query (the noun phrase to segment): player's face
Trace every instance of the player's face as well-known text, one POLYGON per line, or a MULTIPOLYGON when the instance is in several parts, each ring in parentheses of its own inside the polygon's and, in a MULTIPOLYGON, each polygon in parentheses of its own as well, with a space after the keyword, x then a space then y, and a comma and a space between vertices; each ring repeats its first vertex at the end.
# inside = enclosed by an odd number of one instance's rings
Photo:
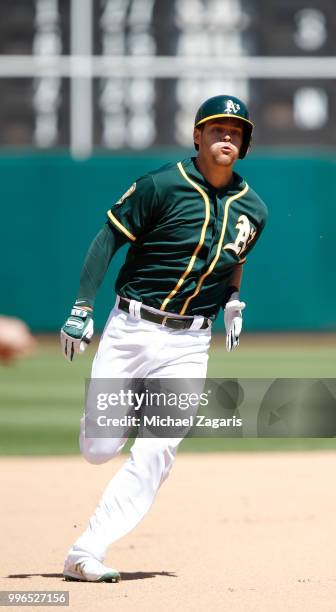
POLYGON ((217 165, 228 166, 233 164, 239 158, 239 152, 243 139, 243 128, 241 122, 236 119, 224 118, 211 120, 206 122, 202 129, 195 128, 194 133, 194 140, 199 146, 199 155, 213 161, 217 165))

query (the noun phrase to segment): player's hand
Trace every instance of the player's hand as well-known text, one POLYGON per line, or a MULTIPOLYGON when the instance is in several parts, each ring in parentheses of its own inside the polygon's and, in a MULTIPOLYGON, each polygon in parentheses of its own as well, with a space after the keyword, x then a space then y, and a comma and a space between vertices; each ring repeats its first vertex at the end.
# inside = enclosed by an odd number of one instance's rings
POLYGON ((246 304, 238 299, 231 299, 226 305, 224 311, 224 319, 226 331, 226 348, 228 352, 230 352, 237 348, 239 344, 239 337, 242 330, 242 316, 241 311, 245 308, 246 304))
POLYGON ((75 353, 79 353, 83 352, 91 341, 94 331, 94 326, 92 316, 92 312, 79 307, 75 304, 71 311, 71 315, 67 320, 60 331, 62 352, 67 360, 72 361, 75 353))

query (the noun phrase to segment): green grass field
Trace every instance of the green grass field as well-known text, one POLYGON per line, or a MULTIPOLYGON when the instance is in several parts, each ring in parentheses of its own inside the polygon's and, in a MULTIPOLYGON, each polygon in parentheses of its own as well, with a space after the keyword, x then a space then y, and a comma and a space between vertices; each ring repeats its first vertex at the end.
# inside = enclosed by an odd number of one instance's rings
MULTIPOLYGON (((67 454, 78 453, 78 428, 84 397, 84 379, 89 376, 91 362, 95 349, 91 347, 70 365, 62 358, 57 339, 41 340, 39 351, 32 357, 11 366, 0 366, 0 455, 67 454)), ((215 337, 212 346, 208 373, 210 377, 265 378, 335 378, 336 338, 324 336, 311 336, 273 337, 261 336, 244 337, 239 350, 231 354, 226 353, 224 336, 215 337)), ((180 449, 186 451, 228 451, 336 448, 335 439, 270 439, 227 439, 191 439, 184 442, 180 449)))

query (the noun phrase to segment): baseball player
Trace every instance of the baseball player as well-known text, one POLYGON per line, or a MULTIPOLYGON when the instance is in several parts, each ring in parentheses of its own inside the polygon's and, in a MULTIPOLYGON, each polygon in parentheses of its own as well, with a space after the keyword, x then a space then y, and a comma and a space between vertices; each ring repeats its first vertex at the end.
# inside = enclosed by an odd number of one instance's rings
MULTIPOLYGON (((70 316, 61 330, 61 342, 65 357, 71 361, 76 353, 83 351, 93 336, 93 308, 97 290, 116 251, 127 242, 130 246, 116 282, 117 299, 104 329, 92 367, 92 378, 144 379, 153 377, 186 379, 191 378, 205 379, 212 324, 220 309, 224 309, 227 351, 231 351, 238 346, 242 325, 242 311, 245 306, 239 295, 243 263, 258 239, 266 223, 267 209, 262 200, 233 169, 236 159, 245 157, 250 145, 253 126, 244 103, 233 96, 219 95, 204 101, 196 115, 193 135, 197 156, 164 166, 139 178, 109 210, 106 223, 90 246, 81 274, 79 291, 70 316)), ((145 438, 137 436, 130 451, 130 456, 109 483, 85 531, 72 546, 65 561, 64 576, 69 580, 116 582, 121 578, 117 570, 107 567, 103 563, 109 545, 133 529, 149 510, 159 488, 170 472, 181 438, 145 438)), ((81 420, 80 449, 86 460, 95 464, 106 462, 120 452, 126 442, 125 438, 90 438, 85 436, 85 420, 81 420)))

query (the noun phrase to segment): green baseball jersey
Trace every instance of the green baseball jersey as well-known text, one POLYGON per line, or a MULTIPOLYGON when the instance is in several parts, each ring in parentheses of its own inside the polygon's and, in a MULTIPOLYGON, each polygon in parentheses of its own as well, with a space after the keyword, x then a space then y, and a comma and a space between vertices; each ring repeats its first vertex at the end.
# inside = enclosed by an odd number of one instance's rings
POLYGON ((209 184, 198 170, 195 158, 189 158, 175 164, 169 164, 138 179, 107 213, 110 224, 130 240, 130 247, 116 282, 116 292, 123 297, 140 301, 147 305, 164 311, 185 315, 201 315, 214 319, 220 307, 224 305, 224 297, 236 264, 242 264, 259 237, 267 219, 267 208, 259 197, 238 174, 234 173, 232 184, 218 190, 209 184))

